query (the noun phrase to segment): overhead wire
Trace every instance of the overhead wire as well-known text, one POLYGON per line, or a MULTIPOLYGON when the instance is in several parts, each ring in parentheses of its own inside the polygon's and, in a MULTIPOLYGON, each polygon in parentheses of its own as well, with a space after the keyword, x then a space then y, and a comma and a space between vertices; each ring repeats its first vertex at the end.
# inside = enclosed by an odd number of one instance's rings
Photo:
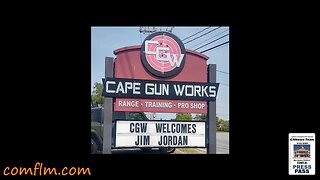
POLYGON ((227 72, 221 71, 219 70, 215 70, 218 72, 226 74, 230 74, 227 72))
POLYGON ((222 26, 220 26, 218 27, 203 34, 195 38, 184 43, 185 44, 186 44, 202 37, 203 37, 203 36, 208 34, 220 28, 222 26))
POLYGON ((211 27, 211 26, 208 27, 196 33, 191 35, 192 36, 188 36, 188 37, 183 39, 182 41, 186 41, 184 40, 191 38, 189 37, 193 37, 193 36, 198 34, 202 32, 211 27))
POLYGON ((203 53, 217 48, 224 45, 229 43, 229 41, 222 43, 213 47, 212 47, 200 52, 201 53, 203 53))
POLYGON ((226 30, 219 33, 207 39, 206 40, 199 43, 191 47, 190 48, 190 49, 195 47, 213 38, 229 30, 227 28, 226 30))
POLYGON ((204 47, 208 45, 213 43, 214 42, 215 42, 229 35, 230 34, 226 34, 226 35, 220 37, 210 42, 199 47, 193 50, 195 51, 204 47))

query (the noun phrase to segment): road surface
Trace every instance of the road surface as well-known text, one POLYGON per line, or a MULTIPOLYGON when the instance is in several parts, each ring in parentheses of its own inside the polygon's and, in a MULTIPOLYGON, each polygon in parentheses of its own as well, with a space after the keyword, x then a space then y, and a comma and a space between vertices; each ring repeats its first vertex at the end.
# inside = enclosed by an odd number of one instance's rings
POLYGON ((217 132, 217 137, 216 135, 217 141, 217 154, 229 154, 229 132, 217 132))
MULTIPOLYGON (((229 154, 229 132, 217 132, 217 137, 216 135, 217 141, 217 154, 229 154)), ((114 149, 112 150, 112 154, 163 154, 157 149, 159 148, 154 148, 149 152, 145 152, 141 150, 138 148, 132 148, 128 149, 114 149)), ((206 148, 192 148, 192 150, 194 153, 195 154, 206 154, 206 148)), ((190 154, 185 152, 183 150, 179 150, 179 148, 176 148, 176 151, 173 153, 171 154, 190 154)))

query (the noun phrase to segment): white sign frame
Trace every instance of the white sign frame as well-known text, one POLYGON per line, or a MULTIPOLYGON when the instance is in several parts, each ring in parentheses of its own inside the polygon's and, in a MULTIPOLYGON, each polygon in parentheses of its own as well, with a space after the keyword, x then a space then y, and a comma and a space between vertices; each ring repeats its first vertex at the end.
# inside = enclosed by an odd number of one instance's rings
POLYGON ((115 137, 114 148, 156 148, 163 147, 186 148, 206 148, 208 143, 208 132, 207 121, 203 121, 169 120, 115 120, 115 137))

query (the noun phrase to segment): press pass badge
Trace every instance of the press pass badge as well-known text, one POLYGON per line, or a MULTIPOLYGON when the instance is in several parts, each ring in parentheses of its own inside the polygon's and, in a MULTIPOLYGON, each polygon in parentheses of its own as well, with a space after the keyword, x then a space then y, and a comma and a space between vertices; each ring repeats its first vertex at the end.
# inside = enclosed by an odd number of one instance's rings
POLYGON ((315 175, 315 133, 289 133, 289 165, 289 175, 315 175))

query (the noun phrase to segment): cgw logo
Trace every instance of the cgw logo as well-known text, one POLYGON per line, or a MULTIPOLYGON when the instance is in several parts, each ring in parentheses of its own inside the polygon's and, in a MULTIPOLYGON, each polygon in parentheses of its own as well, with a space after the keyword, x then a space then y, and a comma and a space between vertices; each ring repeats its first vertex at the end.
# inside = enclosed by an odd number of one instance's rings
POLYGON ((182 70, 185 63, 185 55, 186 51, 184 46, 180 39, 174 35, 170 33, 166 32, 157 32, 148 36, 144 41, 142 45, 141 52, 141 56, 142 62, 148 71, 157 76, 164 77, 170 77, 178 74, 182 70))
POLYGON ((176 67, 180 67, 182 60, 185 54, 180 54, 180 57, 178 61, 177 58, 177 57, 179 54, 172 54, 173 58, 173 60, 170 53, 167 53, 167 51, 171 50, 167 47, 156 47, 156 52, 149 51, 149 44, 157 44, 158 46, 159 42, 158 41, 154 41, 146 40, 145 43, 145 54, 154 54, 157 61, 168 61, 172 67, 174 67, 176 63, 176 67))

